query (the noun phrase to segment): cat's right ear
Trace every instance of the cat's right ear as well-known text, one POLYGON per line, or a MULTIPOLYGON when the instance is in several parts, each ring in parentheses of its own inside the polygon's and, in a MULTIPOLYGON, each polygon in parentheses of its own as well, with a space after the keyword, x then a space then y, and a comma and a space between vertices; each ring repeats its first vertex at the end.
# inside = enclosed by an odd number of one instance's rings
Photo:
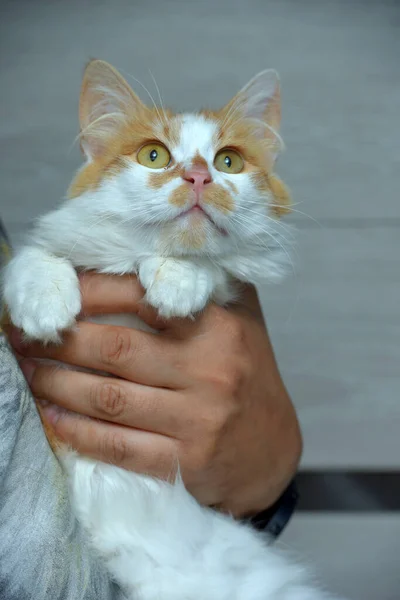
POLYGON ((95 59, 89 62, 84 72, 79 103, 80 134, 81 146, 86 158, 90 161, 101 155, 104 151, 110 138, 116 133, 129 116, 134 116, 140 110, 146 110, 144 105, 134 93, 123 77, 111 65, 104 61, 95 59))
POLYGON ((281 114, 280 80, 276 71, 272 69, 268 69, 259 73, 244 87, 235 96, 223 109, 224 122, 227 127, 230 122, 237 120, 239 115, 253 122, 253 132, 262 139, 267 141, 270 155, 275 159, 283 147, 283 143, 279 133, 281 114))

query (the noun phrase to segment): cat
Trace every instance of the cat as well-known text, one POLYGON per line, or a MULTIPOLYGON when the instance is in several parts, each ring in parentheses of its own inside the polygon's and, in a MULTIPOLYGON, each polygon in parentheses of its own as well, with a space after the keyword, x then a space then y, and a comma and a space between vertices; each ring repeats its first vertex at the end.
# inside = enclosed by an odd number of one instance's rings
MULTIPOLYGON (((118 72, 106 62, 93 60, 85 68, 79 106, 81 147, 86 160, 70 186, 68 199, 58 208, 38 219, 27 244, 20 248, 4 270, 3 291, 12 323, 21 329, 27 339, 59 343, 65 330, 74 327, 82 306, 77 271, 87 269, 116 274, 136 273, 145 290, 145 300, 165 318, 196 316, 211 300, 223 305, 232 301, 237 293, 237 281, 255 284, 282 279, 286 271, 287 255, 279 217, 290 209, 290 192, 274 172, 275 161, 284 144, 278 132, 280 123, 280 83, 274 70, 259 72, 222 110, 175 114, 161 107, 146 107, 118 72)), ((321 600, 330 596, 315 587, 307 572, 271 547, 267 537, 229 516, 199 505, 187 491, 179 477, 172 483, 146 477, 78 455, 70 449, 59 446, 57 452, 69 479, 73 506, 96 551, 130 600, 321 600)), ((111 322, 148 330, 136 316, 111 317, 111 322)))

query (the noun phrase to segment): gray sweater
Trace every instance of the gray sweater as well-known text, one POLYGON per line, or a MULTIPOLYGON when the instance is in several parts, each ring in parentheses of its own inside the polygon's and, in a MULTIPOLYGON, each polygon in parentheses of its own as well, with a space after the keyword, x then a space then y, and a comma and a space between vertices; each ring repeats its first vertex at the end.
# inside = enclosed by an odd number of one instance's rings
MULTIPOLYGON (((122 600, 125 596, 109 579, 102 564, 92 555, 83 532, 71 512, 65 478, 58 462, 48 445, 34 401, 3 332, 0 329, 0 599, 12 600, 122 600)), ((0 268, 6 259, 8 243, 0 220, 0 268)))

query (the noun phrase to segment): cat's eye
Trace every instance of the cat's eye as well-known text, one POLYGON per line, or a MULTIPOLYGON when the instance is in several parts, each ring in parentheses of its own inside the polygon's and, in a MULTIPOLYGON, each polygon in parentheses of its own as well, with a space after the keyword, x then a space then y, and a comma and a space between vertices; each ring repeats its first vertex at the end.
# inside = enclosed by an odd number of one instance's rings
POLYGON ((244 167, 244 160, 237 151, 228 148, 219 151, 216 155, 214 161, 214 165, 216 169, 225 173, 234 174, 240 173, 244 167))
POLYGON ((171 160, 170 154, 166 147, 161 144, 157 143, 150 143, 143 146, 138 152, 137 157, 137 161, 142 165, 149 168, 156 169, 160 169, 168 166, 171 160))

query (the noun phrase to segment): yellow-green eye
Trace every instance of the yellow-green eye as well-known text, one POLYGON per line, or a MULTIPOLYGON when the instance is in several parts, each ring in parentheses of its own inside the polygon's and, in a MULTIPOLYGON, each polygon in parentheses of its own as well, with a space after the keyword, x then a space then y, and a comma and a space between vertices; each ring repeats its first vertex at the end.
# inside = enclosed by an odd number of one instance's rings
POLYGON ((166 167, 170 163, 171 157, 169 152, 166 147, 161 144, 157 143, 151 143, 145 145, 139 150, 137 155, 137 159, 140 164, 149 168, 156 169, 160 169, 166 167))
POLYGON ((214 165, 216 169, 223 172, 231 174, 235 174, 239 173, 243 170, 244 164, 243 158, 241 157, 239 153, 234 150, 230 149, 223 149, 218 152, 215 157, 214 161, 214 165))

